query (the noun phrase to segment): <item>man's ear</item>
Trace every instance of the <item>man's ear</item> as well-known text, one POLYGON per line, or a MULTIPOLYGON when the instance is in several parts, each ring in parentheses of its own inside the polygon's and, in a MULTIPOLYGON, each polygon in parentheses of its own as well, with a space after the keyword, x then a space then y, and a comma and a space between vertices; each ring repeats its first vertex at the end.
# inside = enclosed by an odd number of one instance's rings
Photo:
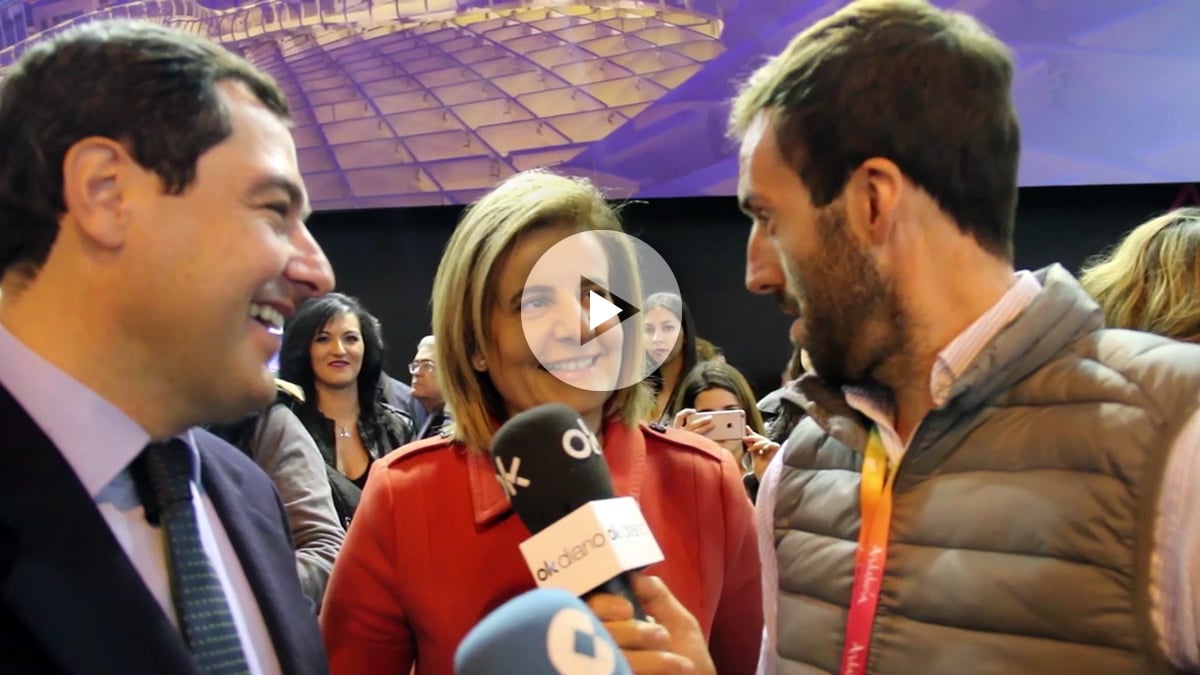
POLYGON ((130 156, 123 146, 111 139, 100 137, 88 137, 77 142, 67 151, 63 163, 63 196, 68 218, 78 230, 80 237, 101 248, 110 249, 120 248, 124 243, 126 235, 126 221, 133 170, 145 172, 130 156))
POLYGON ((897 219, 899 204, 904 184, 904 175, 895 163, 885 158, 873 157, 863 162, 853 173, 847 187, 852 196, 848 201, 848 207, 857 211, 851 221, 858 224, 859 233, 870 246, 880 246, 890 238, 897 219))

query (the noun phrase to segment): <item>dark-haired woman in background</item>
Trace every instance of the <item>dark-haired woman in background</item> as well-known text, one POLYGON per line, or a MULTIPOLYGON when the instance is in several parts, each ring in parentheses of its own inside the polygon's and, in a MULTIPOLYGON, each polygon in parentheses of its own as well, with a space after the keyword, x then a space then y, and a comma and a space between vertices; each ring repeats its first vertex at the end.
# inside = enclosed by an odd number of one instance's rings
POLYGON ((315 440, 328 467, 335 505, 344 525, 348 526, 366 482, 370 465, 376 459, 413 439, 413 422, 407 415, 384 401, 381 378, 384 348, 379 322, 354 298, 338 293, 332 293, 304 304, 284 333, 280 358, 280 377, 301 387, 306 398, 292 409, 315 440))
POLYGON ((670 426, 674 413, 669 404, 675 399, 681 378, 699 362, 694 325, 690 311, 679 295, 667 292, 658 292, 647 297, 643 309, 643 325, 648 359, 658 367, 646 380, 655 390, 655 404, 651 419, 670 426))
POLYGON ((704 435, 713 430, 713 423, 705 413, 730 410, 742 410, 745 414, 745 431, 742 439, 718 443, 728 449, 746 472, 743 481, 752 500, 756 498, 759 481, 771 459, 780 448, 780 444, 769 439, 751 387, 743 375, 736 368, 720 361, 707 361, 699 364, 687 373, 680 383, 677 395, 670 408, 677 411, 673 420, 673 426, 704 435))

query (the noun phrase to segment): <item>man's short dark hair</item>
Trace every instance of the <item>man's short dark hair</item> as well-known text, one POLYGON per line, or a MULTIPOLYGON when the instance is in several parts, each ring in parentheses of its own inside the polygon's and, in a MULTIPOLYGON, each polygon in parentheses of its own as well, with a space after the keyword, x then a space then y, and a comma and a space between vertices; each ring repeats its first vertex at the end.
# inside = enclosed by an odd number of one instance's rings
POLYGON ((224 80, 241 81, 270 110, 285 120, 289 115, 287 101, 275 81, 237 56, 208 40, 147 22, 111 21, 86 24, 31 48, 11 70, 0 90, 0 273, 18 265, 32 275, 42 266, 58 233, 58 222, 65 212, 63 164, 67 151, 80 140, 94 135, 119 141, 139 164, 160 176, 166 194, 181 194, 193 183, 198 157, 233 133, 229 115, 215 87, 224 80))
POLYGON ((762 110, 770 112, 779 150, 800 176, 818 208, 827 206, 842 193, 851 173, 871 156, 889 158, 986 250, 1011 260, 1017 189, 1019 126, 1010 91, 1014 67, 1008 49, 971 16, 942 10, 922 0, 858 0, 806 30, 750 77, 733 104, 729 130, 739 139, 762 110))

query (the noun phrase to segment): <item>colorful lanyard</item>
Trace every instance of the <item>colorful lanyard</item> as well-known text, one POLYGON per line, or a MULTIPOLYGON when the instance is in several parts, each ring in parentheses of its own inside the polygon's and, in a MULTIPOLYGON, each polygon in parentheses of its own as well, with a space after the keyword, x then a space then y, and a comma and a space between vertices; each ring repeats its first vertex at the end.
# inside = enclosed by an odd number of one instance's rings
POLYGON ((872 427, 864 458, 860 488, 861 524, 840 675, 861 675, 865 671, 886 560, 892 511, 892 491, 895 473, 894 467, 890 468, 878 427, 872 427))

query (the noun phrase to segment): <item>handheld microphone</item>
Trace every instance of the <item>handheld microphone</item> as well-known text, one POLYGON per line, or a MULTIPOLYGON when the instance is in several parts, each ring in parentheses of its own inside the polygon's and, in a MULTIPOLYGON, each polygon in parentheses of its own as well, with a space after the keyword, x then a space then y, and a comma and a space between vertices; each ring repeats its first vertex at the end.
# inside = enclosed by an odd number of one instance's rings
POLYGON ((598 441, 574 410, 556 402, 528 410, 511 418, 497 431, 490 449, 500 481, 514 509, 533 536, 521 545, 522 555, 539 586, 561 588, 580 596, 600 592, 622 595, 633 604, 635 616, 644 621, 645 615, 633 592, 626 572, 663 560, 663 556, 633 497, 614 498, 611 478, 598 441))
POLYGON ((510 600, 487 616, 467 634, 455 652, 454 670, 457 675, 510 675, 514 673, 525 675, 631 675, 631 668, 610 634, 583 602, 566 591, 558 589, 535 589, 510 600))

